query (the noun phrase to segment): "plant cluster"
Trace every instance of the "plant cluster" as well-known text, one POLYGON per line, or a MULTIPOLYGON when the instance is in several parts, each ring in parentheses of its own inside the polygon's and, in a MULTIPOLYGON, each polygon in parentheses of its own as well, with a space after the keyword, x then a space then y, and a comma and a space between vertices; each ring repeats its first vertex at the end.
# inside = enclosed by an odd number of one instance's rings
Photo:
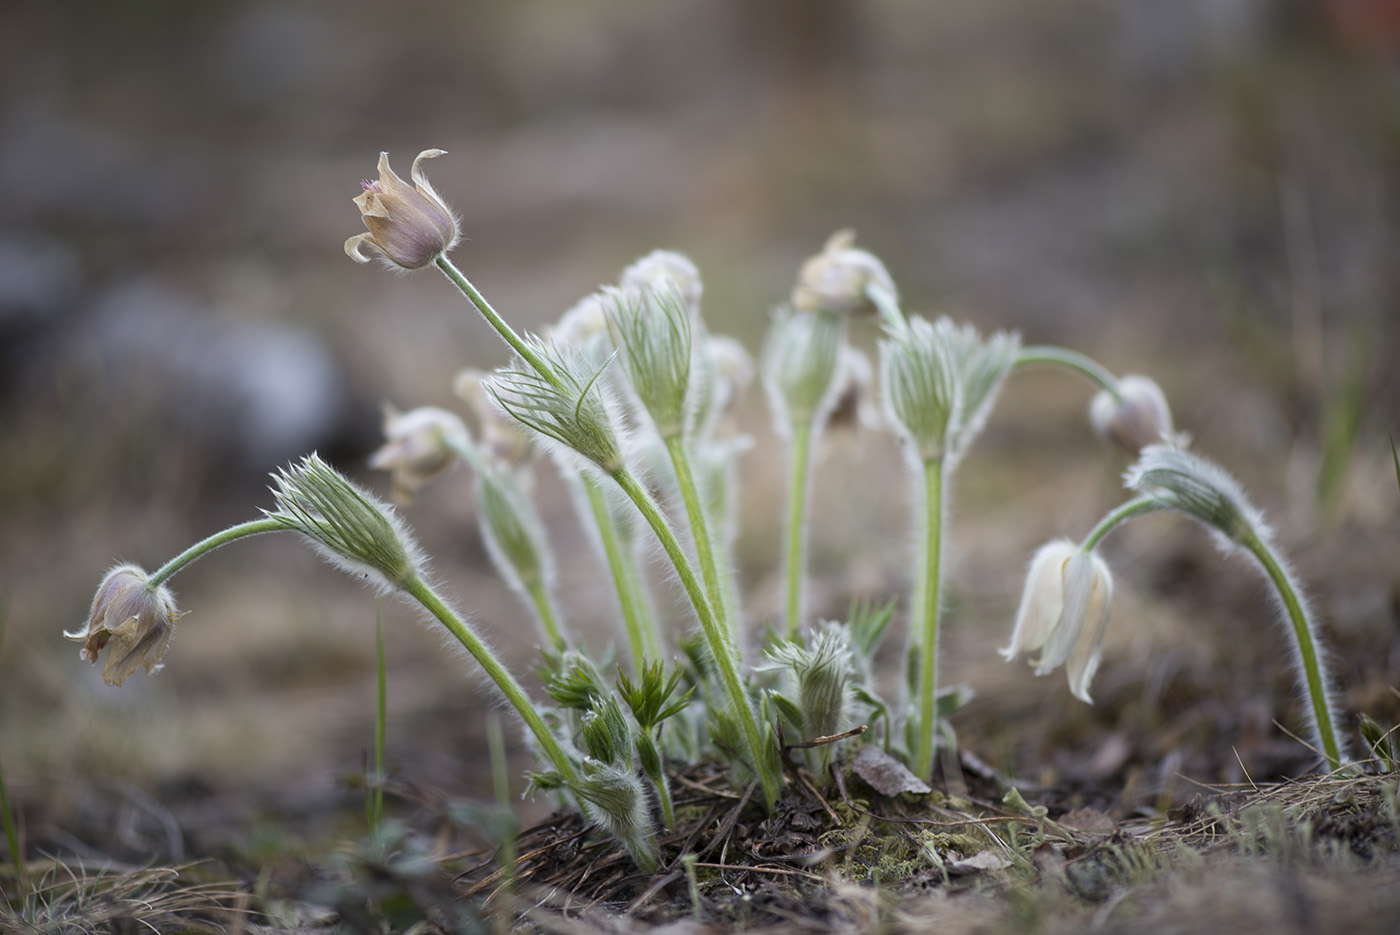
POLYGON ((541 678, 552 705, 529 696, 464 615, 442 598, 400 513, 313 455, 274 473, 273 510, 205 539, 152 574, 129 564, 113 569, 98 590, 86 628, 70 634, 90 662, 109 651, 104 680, 118 685, 140 667, 158 670, 180 613, 165 582, 180 568, 223 543, 276 530, 300 533, 327 559, 382 592, 412 599, 461 643, 522 720, 540 767, 530 776, 535 788, 555 792, 616 838, 643 870, 657 866, 657 834, 675 822, 668 765, 717 758, 771 810, 791 773, 788 756, 796 749, 819 780, 849 744, 879 744, 923 781, 932 778, 936 754, 956 747, 949 717, 970 693, 941 683, 938 662, 946 519, 954 477, 991 413, 1005 379, 1019 367, 1054 366, 1086 377, 1096 389, 1090 416, 1099 432, 1137 457, 1124 479, 1133 496, 1078 541, 1056 540, 1035 553, 1006 657, 1032 652, 1038 675, 1065 665, 1071 691, 1087 703, 1112 600, 1112 575, 1097 550, 1105 536, 1131 517, 1168 509, 1209 526, 1225 551, 1247 554, 1274 586, 1308 702, 1312 738, 1331 769, 1344 765, 1345 751, 1311 614, 1261 515, 1228 473, 1189 450, 1156 383, 1142 376, 1118 377, 1076 351, 1023 344, 1015 333, 981 334, 970 325, 905 312, 886 266, 841 231, 801 268, 788 305, 776 311, 757 364, 735 341, 707 330, 699 271, 685 256, 663 250, 646 255, 539 335, 516 332, 446 256, 459 237, 456 217, 422 174, 430 149, 413 162, 412 185, 396 176, 382 155, 376 180, 356 200, 368 228, 345 245, 359 263, 376 253, 397 270, 436 266, 500 336, 512 358, 492 373, 463 372, 454 386, 475 415, 473 429, 447 409, 385 410, 386 443, 370 463, 389 472, 401 501, 459 460, 472 468, 480 525, 493 561, 539 623, 541 678), (845 620, 813 620, 804 600, 812 452, 836 412, 873 395, 905 452, 916 516, 906 609, 905 680, 892 695, 873 678, 873 657, 897 615, 894 606, 855 605, 845 620), (750 446, 725 415, 757 369, 788 458, 784 615, 762 634, 743 607, 733 555, 738 461, 750 446), (619 662, 578 640, 558 605, 549 539, 531 498, 531 471, 545 458, 565 477, 617 595, 619 662), (661 619, 641 557, 658 546, 686 595, 693 622, 661 619), (876 331, 878 360, 874 366, 853 346, 852 330, 876 331))

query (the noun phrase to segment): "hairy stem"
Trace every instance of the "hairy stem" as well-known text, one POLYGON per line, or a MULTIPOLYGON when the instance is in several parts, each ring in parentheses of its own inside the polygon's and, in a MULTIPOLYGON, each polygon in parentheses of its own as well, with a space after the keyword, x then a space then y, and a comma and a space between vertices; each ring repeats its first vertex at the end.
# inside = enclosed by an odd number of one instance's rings
POLYGON ((1119 381, 1112 373, 1096 361, 1084 354, 1068 349, 1050 345, 1035 345, 1022 348, 1017 355, 1015 362, 1016 366, 1046 364, 1070 370, 1079 374, 1100 389, 1108 391, 1116 400, 1121 400, 1119 381))
POLYGON ((936 719, 935 703, 937 684, 936 660, 941 573, 944 468, 942 458, 923 461, 923 534, 918 560, 911 631, 918 641, 919 655, 918 709, 920 720, 914 754, 914 773, 924 780, 932 775, 936 719))
POLYGON ((685 508, 705 589, 706 598, 736 651, 738 647, 737 634, 726 612, 726 604, 709 531, 709 523, 700 497, 683 438, 678 432, 665 436, 664 440, 685 508))
POLYGON ((655 622, 649 613, 633 557, 623 548, 604 490, 590 473, 582 471, 580 480, 584 487, 618 597, 629 646, 632 654, 633 672, 639 675, 643 672, 646 659, 660 659, 660 640, 655 628, 655 622))
POLYGON ((514 351, 545 379, 557 388, 561 386, 552 369, 540 358, 499 314, 476 288, 446 256, 442 254, 435 262, 444 275, 456 286, 514 351))
POLYGON ((655 534, 675 569, 698 617, 735 716, 743 729, 752 767, 761 784, 766 805, 770 810, 777 799, 781 780, 770 769, 756 716, 738 673, 736 654, 726 632, 716 617, 679 543, 662 513, 647 492, 624 467, 611 474, 619 486, 637 507, 655 534))
POLYGON ((191 546, 159 568, 148 580, 147 587, 153 590, 159 587, 167 580, 184 567, 217 548, 235 540, 249 536, 268 532, 285 531, 289 528, 283 520, 271 517, 264 517, 227 528, 191 546))
POLYGON ((436 592, 417 575, 411 575, 402 586, 403 591, 414 598, 452 634, 474 658, 520 716, 534 736, 542 752, 567 786, 572 788, 577 782, 577 777, 571 762, 536 710, 536 706, 513 676, 457 614, 436 592))
POLYGON ((808 500, 809 476, 813 433, 811 420, 795 420, 791 426, 790 449, 790 472, 785 554, 786 594, 786 635, 789 640, 797 640, 801 626, 803 609, 803 582, 805 569, 806 509, 808 500))
POLYGON ((555 651, 564 651, 567 647, 567 643, 563 636, 557 612, 551 596, 543 581, 538 577, 523 583, 532 605, 535 610, 545 635, 555 651))
POLYGON ((1335 771, 1342 766, 1343 760, 1326 690, 1326 680, 1313 635, 1311 622, 1299 596, 1298 588, 1288 571, 1277 559, 1267 544, 1256 534, 1252 532, 1241 542, 1260 563, 1276 589, 1288 615, 1311 705, 1317 736, 1330 769, 1335 771))

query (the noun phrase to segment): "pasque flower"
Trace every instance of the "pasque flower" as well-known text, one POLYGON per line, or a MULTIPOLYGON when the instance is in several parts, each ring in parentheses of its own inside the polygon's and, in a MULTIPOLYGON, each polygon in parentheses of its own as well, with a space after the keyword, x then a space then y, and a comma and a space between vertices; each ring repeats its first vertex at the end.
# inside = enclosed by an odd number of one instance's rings
POLYGON ((110 650, 102 677, 107 685, 120 685, 141 666, 149 673, 159 670, 179 616, 172 594, 164 586, 151 588, 148 574, 137 565, 117 565, 107 573, 95 594, 86 628, 76 632, 65 632, 64 637, 84 644, 79 657, 95 664, 104 648, 110 650))
POLYGON ((387 403, 383 407, 385 444, 370 456, 369 465, 373 468, 391 471, 395 498, 406 502, 429 481, 448 468, 470 443, 470 437, 460 418, 450 411, 426 405, 403 413, 387 403))
POLYGON ((855 247, 855 233, 848 228, 833 234, 827 241, 821 253, 812 256, 803 264, 791 296, 792 308, 804 312, 825 311, 834 314, 874 316, 879 311, 866 292, 867 286, 875 286, 887 293, 893 300, 898 294, 892 279, 883 263, 871 253, 855 247))
POLYGON ((458 238, 458 224, 453 212, 428 183, 421 166, 424 160, 446 154, 443 150, 432 149, 421 152, 414 161, 411 170, 412 186, 403 181, 390 167, 387 153, 381 153, 378 164, 379 180, 362 182, 364 191, 352 200, 359 208, 368 232, 354 235, 345 242, 346 253, 357 262, 366 263, 372 258, 364 252, 367 247, 376 251, 392 266, 407 270, 418 269, 428 265, 454 246, 458 238))
POLYGON ((1059 539, 1042 546, 1032 560, 1010 645, 1000 652, 1009 662, 1023 651, 1041 650, 1041 656, 1033 662, 1037 675, 1043 675, 1065 663, 1071 692, 1085 702, 1091 702, 1088 687, 1098 666, 1112 591, 1112 578, 1107 565, 1094 551, 1086 551, 1069 540, 1059 539))

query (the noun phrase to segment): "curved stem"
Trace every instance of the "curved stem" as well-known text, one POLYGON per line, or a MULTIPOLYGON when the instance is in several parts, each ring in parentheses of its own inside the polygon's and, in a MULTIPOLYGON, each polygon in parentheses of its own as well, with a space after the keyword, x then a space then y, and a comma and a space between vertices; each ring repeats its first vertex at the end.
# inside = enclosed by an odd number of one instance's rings
POLYGON ((285 531, 289 528, 283 520, 270 516, 246 522, 225 529, 191 546, 159 568, 148 580, 147 587, 154 590, 187 565, 220 546, 244 537, 270 532, 285 531))
POLYGON ((632 656, 634 674, 640 675, 644 669, 645 659, 660 659, 660 641, 640 590, 640 581, 630 555, 625 553, 603 489, 589 472, 581 472, 580 481, 583 485, 618 597, 624 624, 632 656))
POLYGON ((759 731, 756 715, 739 677, 734 649, 711 608, 680 545, 665 518, 650 496, 626 469, 622 467, 611 475, 623 491, 637 507, 655 534, 675 569, 698 617, 735 716, 743 731, 754 771, 762 786, 766 807, 771 809, 777 798, 780 784, 778 777, 771 772, 759 731))
POLYGON ((534 704, 514 677, 446 602, 417 575, 411 575, 402 586, 402 590, 416 600, 452 634, 474 658, 520 716, 534 735, 541 750, 567 786, 571 788, 577 783, 577 777, 572 764, 538 713, 534 704))
POLYGON ((1241 542, 1260 563, 1277 590, 1289 618, 1310 701, 1317 734, 1330 769, 1334 771, 1340 768, 1343 761, 1329 704, 1322 667, 1313 637, 1311 623, 1298 595, 1298 590, 1290 575, 1258 535, 1252 532, 1241 542))
POLYGON ((513 350, 545 379, 557 388, 563 387, 553 371, 526 343, 495 310, 485 298, 446 256, 442 255, 434 262, 444 274, 464 295, 513 350))
POLYGON ((727 618, 723 591, 709 533, 709 523, 696 484, 683 438, 678 432, 664 436, 665 445, 674 471, 685 508, 705 589, 706 599, 737 653, 738 644, 732 623, 727 618))
POLYGON ((789 494, 785 552, 786 594, 786 635, 789 640, 797 640, 801 626, 803 607, 803 581, 805 568, 806 513, 813 431, 811 420, 795 420, 791 426, 789 494))
POLYGON ((941 570, 944 466, 942 458, 923 461, 924 532, 916 577, 911 635, 918 640, 919 654, 918 711, 920 717, 914 760, 914 773, 926 781, 932 774, 936 713, 935 705, 937 682, 936 658, 941 570))
POLYGON ((1081 551, 1090 552, 1116 527, 1127 520, 1136 516, 1165 509, 1155 498, 1144 496, 1125 502, 1105 515, 1080 544, 1081 551))
POLYGON ((1022 348, 1017 355, 1015 363, 1017 366, 1026 365, 1047 364, 1071 370, 1081 375, 1100 389, 1108 391, 1117 401, 1121 399, 1118 378, 1096 361, 1084 354, 1068 349, 1050 345, 1034 345, 1022 348))

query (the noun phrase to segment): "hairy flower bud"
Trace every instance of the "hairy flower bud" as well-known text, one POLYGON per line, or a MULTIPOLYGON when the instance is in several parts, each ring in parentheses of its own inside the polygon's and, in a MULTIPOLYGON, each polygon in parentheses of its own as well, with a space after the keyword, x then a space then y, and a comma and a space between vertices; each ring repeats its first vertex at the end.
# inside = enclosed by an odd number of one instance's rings
POLYGON ((827 311, 836 314, 875 316, 879 310, 866 293, 867 286, 875 286, 885 291, 891 299, 897 298, 897 290, 890 275, 881 261, 871 253, 854 247, 855 233, 844 228, 831 236, 820 253, 810 258, 803 264, 790 299, 794 309, 805 312, 827 311))
POLYGON ((1131 454, 1136 454, 1149 445, 1166 442, 1171 443, 1173 439, 1172 418, 1165 395, 1157 383, 1144 376, 1130 375, 1120 379, 1116 396, 1108 390, 1100 391, 1092 401, 1090 412, 1091 422, 1096 433, 1131 454))
POLYGON ((79 657, 94 664, 104 649, 110 649, 102 676, 104 683, 119 686, 142 665, 149 674, 159 670, 179 616, 172 594, 164 586, 151 588, 147 572, 135 565, 119 565, 108 571, 95 594, 86 628, 77 632, 65 632, 64 637, 84 644, 79 657))
POLYGON ((624 270, 619 280, 619 287, 625 291, 648 292, 676 292, 690 315, 699 314, 702 291, 702 283, 698 269, 689 258, 677 252, 664 250, 655 250, 633 263, 624 270))
POLYGON ((362 182, 364 192, 352 200, 359 208, 368 232, 354 235, 345 242, 346 253, 357 262, 366 264, 371 258, 363 252, 365 247, 372 247, 392 266, 407 270, 419 269, 430 264, 453 247, 458 239, 458 224, 453 212, 429 184, 421 168, 423 160, 446 154, 441 149, 425 150, 414 160, 411 171, 412 185, 405 183, 390 167, 387 153, 381 153, 378 164, 379 180, 362 182))

